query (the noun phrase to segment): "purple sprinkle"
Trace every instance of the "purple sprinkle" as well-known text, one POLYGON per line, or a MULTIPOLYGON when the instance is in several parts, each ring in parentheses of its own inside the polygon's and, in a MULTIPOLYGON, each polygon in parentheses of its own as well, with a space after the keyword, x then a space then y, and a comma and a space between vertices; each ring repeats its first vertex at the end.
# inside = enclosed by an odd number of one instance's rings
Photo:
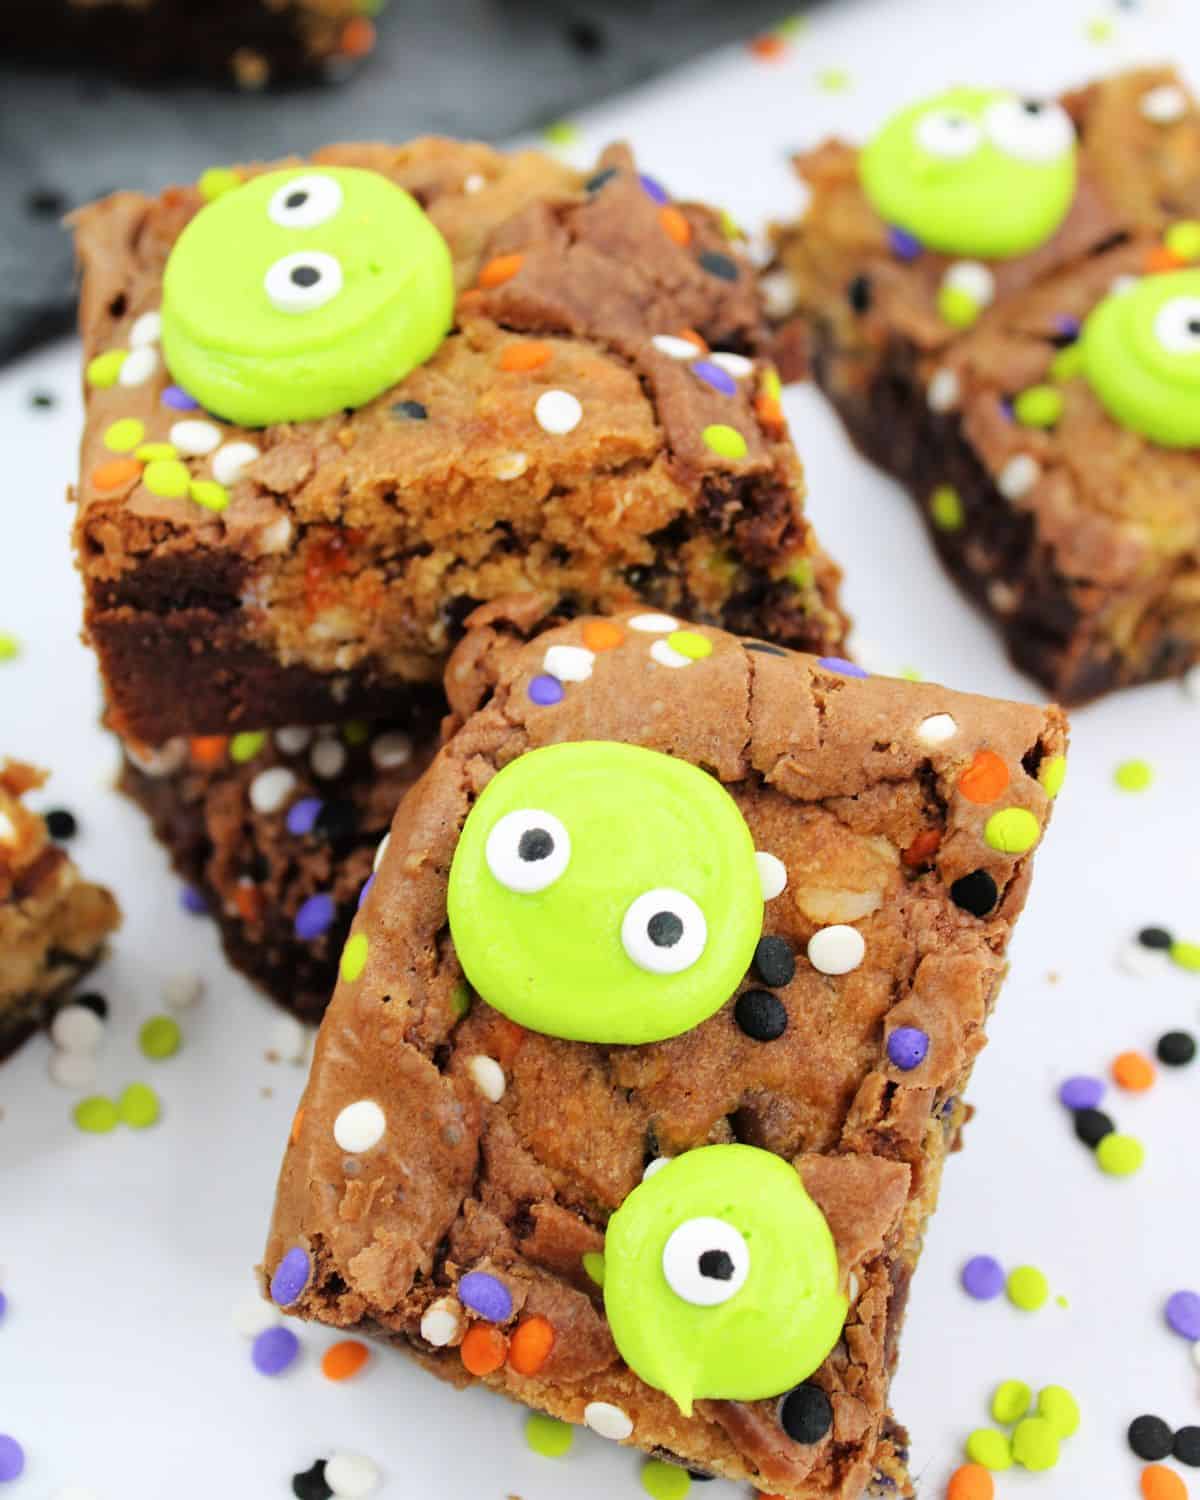
POLYGON ((1013 401, 1009 398, 1003 398, 1000 404, 1002 413, 1010 423, 1015 420, 1015 410, 1013 401))
POLYGON ((898 226, 889 226, 888 233, 889 244, 892 252, 899 258, 908 262, 917 258, 923 253, 923 247, 920 241, 912 234, 898 226))
POLYGON ((300 1346, 296 1334, 289 1328, 279 1325, 262 1330, 254 1339, 251 1351, 251 1357, 255 1368, 264 1375, 272 1376, 280 1374, 290 1366, 298 1355, 300 1346))
POLYGON ((499 1323, 505 1322, 511 1317, 513 1309, 512 1298, 506 1286, 497 1278, 485 1272, 470 1272, 459 1281, 458 1296, 461 1303, 488 1321, 499 1323))
POLYGON ((1081 329, 1080 321, 1075 317, 1068 315, 1058 315, 1054 320, 1056 334, 1061 337, 1073 339, 1077 338, 1081 329))
POLYGON ((1167 1323, 1171 1330, 1182 1337, 1193 1342, 1200 1341, 1200 1295, 1193 1291, 1183 1290, 1171 1295, 1166 1304, 1165 1313, 1167 1323))
POLYGON ((302 941, 313 941, 328 931, 336 916, 336 905, 331 894, 324 892, 319 892, 306 899, 297 911, 294 921, 295 936, 302 941))
POLYGON ((375 872, 372 872, 363 886, 360 892, 356 909, 361 909, 375 881, 375 872))
POLYGON ((904 1071, 909 1071, 917 1067, 926 1058, 929 1048, 929 1036, 919 1028, 903 1026, 891 1031, 887 1041, 887 1050, 889 1058, 894 1065, 904 1071))
POLYGON ((528 696, 533 703, 540 705, 547 706, 559 703, 564 698, 564 688, 559 680, 547 674, 540 674, 531 680, 528 689, 528 696))
POLYGON ((994 1299, 1001 1293, 1005 1284, 1005 1275, 999 1263, 992 1256, 980 1255, 972 1258, 966 1263, 961 1272, 961 1284, 968 1295, 977 1300, 985 1301, 994 1299))
POLYGON ((183 909, 193 915, 208 915, 208 903, 206 897, 198 888, 186 884, 181 891, 180 899, 183 909))
POLYGON ((941 1113, 944 1118, 949 1117, 953 1112, 957 1103, 957 1096, 949 1096, 942 1106, 941 1113))
POLYGON ((286 815, 286 827, 291 834, 301 836, 311 833, 323 806, 322 799, 314 797, 304 797, 292 804, 286 815))
POLYGON ((199 402, 179 386, 172 383, 164 389, 161 395, 162 404, 176 410, 184 411, 198 409, 199 402))
POLYGON ((25 1455, 23 1449, 16 1439, 6 1434, 0 1434, 0 1482, 15 1480, 23 1473, 25 1466, 25 1455))
POLYGON ((1105 1092, 1105 1084, 1101 1079, 1084 1075, 1069 1077, 1060 1087, 1058 1097, 1061 1104, 1069 1110, 1094 1109, 1099 1107, 1105 1092))
POLYGON ((735 395, 737 388, 735 379, 724 369, 706 360, 692 361, 689 367, 692 373, 721 393, 727 395, 735 395))
POLYGON ((279 1306, 289 1306, 298 1299, 308 1282, 311 1270, 310 1258, 305 1250, 297 1246, 289 1250, 278 1265, 270 1284, 270 1293, 273 1300, 279 1306))
POLYGON ((7 1299, 4 1293, 0 1290, 0 1321, 4 1320, 7 1310, 7 1299))
POLYGON ((847 660, 837 657, 821 657, 818 662, 819 666, 826 670, 850 677, 864 679, 869 677, 869 673, 861 667, 847 660))
POLYGON ((639 174, 639 181, 645 192, 656 202, 662 204, 668 203, 670 196, 663 186, 654 178, 646 174, 639 174))

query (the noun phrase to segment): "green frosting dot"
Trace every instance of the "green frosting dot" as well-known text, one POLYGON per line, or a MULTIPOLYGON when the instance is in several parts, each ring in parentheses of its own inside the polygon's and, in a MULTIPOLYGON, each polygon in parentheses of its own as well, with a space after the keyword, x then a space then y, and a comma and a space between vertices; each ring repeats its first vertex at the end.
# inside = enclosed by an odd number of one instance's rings
POLYGON ((360 977, 365 967, 368 954, 368 939, 363 933, 356 933, 349 938, 342 953, 339 969, 342 979, 348 982, 354 982, 360 977))
POLYGON ((1081 1418, 1079 1405, 1071 1392, 1063 1386, 1053 1385, 1044 1388, 1039 1392, 1037 1403, 1037 1414, 1049 1424, 1060 1438, 1069 1438, 1078 1430, 1081 1418))
POLYGON ((540 1413, 535 1412, 526 1419, 524 1431, 527 1444, 532 1451, 546 1458, 557 1458, 565 1456, 572 1448, 574 1433, 570 1424, 540 1413))
POLYGON ((1061 392, 1049 385, 1037 385, 1025 389, 1016 396, 1014 403, 1014 415, 1020 424, 1029 427, 1047 429, 1056 425, 1062 416, 1064 401, 1061 392))
POLYGON ((1154 778, 1153 769, 1149 763, 1140 759, 1132 759, 1119 764, 1114 773, 1115 784, 1122 790, 1130 792, 1140 792, 1149 788, 1154 778))
POLYGON ((982 310, 978 301, 962 288, 952 285, 944 285, 939 290, 937 298, 937 309, 942 320, 952 327, 962 329, 972 326, 978 319, 982 310))
POLYGON ((1017 855, 1022 854, 1033 848, 1040 836, 1040 826, 1034 814, 1026 809, 1011 807, 999 811, 991 815, 985 824, 984 835, 986 843, 992 848, 1002 853, 1017 855))
POLYGON ((1013 1457, 1010 1440, 1005 1434, 993 1429, 977 1429, 969 1435, 965 1447, 966 1455, 969 1460, 993 1472, 1003 1471, 1012 1467, 1013 1457))
POLYGON ((1049 797, 1054 799, 1060 792, 1065 780, 1067 765, 1066 756, 1059 754, 1044 759, 1038 769, 1038 780, 1049 797))
POLYGON ((598 1286, 603 1286, 605 1277, 605 1257, 601 1252, 584 1252, 582 1259, 583 1269, 590 1279, 598 1286))
POLYGON ((958 492, 951 485, 941 485, 934 490, 929 503, 930 513, 934 524, 937 529, 948 532, 961 530, 965 522, 964 508, 958 492))
POLYGON ((79 1101, 73 1111, 73 1121, 79 1129, 89 1133, 108 1133, 116 1127, 119 1118, 116 1104, 109 1098, 102 1096, 90 1096, 79 1101))
POLYGON ((222 512, 228 507, 230 499, 228 489, 216 480, 191 480, 189 487, 189 496, 193 502, 213 512, 222 512))
POLYGON ((240 186, 243 180, 233 169, 224 167, 214 167, 204 170, 197 182, 197 188, 206 202, 210 202, 227 192, 240 186))
POLYGON ((139 1047, 146 1057, 153 1060, 162 1060, 175 1054, 180 1048, 182 1041, 181 1029, 172 1016, 158 1015, 147 1020, 139 1030, 139 1047))
POLYGON ((178 455, 178 451, 174 445, 166 442, 150 442, 140 444, 135 451, 135 458, 144 463, 175 459, 178 455))
POLYGON ((1049 1297, 1049 1285, 1045 1274, 1034 1266, 1021 1266, 1013 1270, 1007 1278, 1006 1293, 1011 1303, 1018 1308, 1027 1311, 1035 1311, 1042 1307, 1049 1297))
POLYGON ((1025 1382, 1018 1380, 1008 1380, 999 1385, 994 1393, 991 1405, 991 1414, 994 1420, 1005 1425, 1011 1425, 1025 1417, 1029 1410, 1032 1400, 1032 1390, 1025 1382))
POLYGON ((711 424, 703 429, 702 440, 711 451, 722 457, 735 460, 745 457, 748 450, 746 439, 738 430, 726 424, 711 424))
POLYGON ((86 382, 94 388, 108 388, 116 384, 121 368, 128 357, 128 351, 119 349, 107 351, 93 358, 88 364, 86 370, 86 382))
POLYGON ((690 1490, 691 1480, 686 1469, 651 1459, 643 1465, 640 1476, 641 1485, 646 1494, 654 1500, 683 1500, 690 1490))
POLYGON ((133 450, 141 443, 145 433, 145 428, 142 422, 133 418, 125 418, 112 423, 105 431, 103 439, 105 447, 111 452, 124 453, 133 450))
POLYGON ((117 1109, 121 1121, 131 1128, 140 1129, 149 1127, 156 1123, 160 1116, 160 1105, 158 1097, 153 1089, 142 1083, 132 1083, 122 1092, 117 1103, 117 1109))
POLYGON ((229 753, 232 760, 237 763, 245 763, 255 758, 264 748, 267 737, 265 731, 241 731, 233 736, 229 743, 229 753))
POLYGON ((1052 1468, 1058 1463, 1060 1448, 1060 1438, 1053 1425, 1042 1417, 1032 1417, 1018 1423, 1012 1438, 1012 1452, 1014 1460, 1029 1471, 1044 1471, 1052 1468))
POLYGON ((164 498, 182 498, 187 495, 191 479, 190 473, 185 464, 175 459, 157 459, 147 464, 142 475, 142 483, 154 494, 164 498))
POLYGON ((1145 1155, 1144 1147, 1138 1139, 1114 1131, 1104 1137, 1096 1148, 1095 1156, 1099 1166, 1106 1174, 1118 1177, 1130 1176, 1137 1172, 1143 1164, 1145 1155))

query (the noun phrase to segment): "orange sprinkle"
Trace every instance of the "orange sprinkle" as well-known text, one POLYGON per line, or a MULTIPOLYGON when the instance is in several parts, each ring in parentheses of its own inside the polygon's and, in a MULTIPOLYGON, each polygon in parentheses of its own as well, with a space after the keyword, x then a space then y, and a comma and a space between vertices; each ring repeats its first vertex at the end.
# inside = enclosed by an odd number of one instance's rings
POLYGON ((542 1367, 552 1350, 555 1340, 554 1328, 547 1319, 538 1314, 522 1321, 512 1335, 508 1353, 508 1363, 513 1370, 522 1375, 533 1375, 542 1367))
POLYGON ((478 308, 483 299, 483 293, 477 288, 471 288, 463 291, 458 295, 456 306, 459 313, 468 313, 478 308))
POLYGON ((519 252, 495 257, 484 264, 478 276, 478 287, 486 289, 494 288, 508 281, 518 273, 524 263, 524 255, 519 252))
POLYGON ((624 631, 613 621, 605 619, 588 620, 583 626, 582 639, 585 646, 594 652, 602 652, 619 646, 624 640, 624 631))
POLYGON ((459 1351, 463 1365, 472 1375, 483 1376, 493 1373, 504 1364, 507 1348, 505 1337, 499 1329, 490 1324, 474 1323, 463 1338, 459 1351))
POLYGON ((193 737, 189 741, 189 752, 192 763, 204 767, 213 767, 221 763, 224 758, 227 744, 227 737, 219 735, 193 737))
POLYGON ((501 370, 512 372, 532 371, 546 364, 551 359, 552 351, 547 344, 536 341, 525 341, 508 345, 501 354, 499 365, 501 370))
POLYGON ((918 866, 926 862, 939 848, 942 835, 940 830, 931 828, 921 831, 902 853, 903 862, 910 866, 918 866))
POLYGON ((1010 773, 1006 762, 995 752, 988 750, 979 750, 976 754, 971 764, 959 778, 958 789, 969 801, 979 804, 989 803, 997 799, 1009 785, 1010 773))
POLYGON ((764 426, 775 427, 783 425, 784 419, 781 403, 775 398, 766 394, 760 394, 755 401, 755 408, 756 414, 764 426))
POLYGON ((357 1340, 347 1339, 339 1341, 328 1348, 322 1357, 321 1366, 322 1373, 331 1381, 340 1381, 348 1379, 357 1373, 367 1361, 369 1352, 366 1345, 357 1340))
POLYGON ((672 205, 668 204, 662 206, 659 213, 659 221, 662 228, 669 238, 678 245, 685 246, 690 243, 692 236, 691 226, 680 210, 672 205))
POLYGON ((290 1144, 295 1145, 299 1139, 303 1124, 304 1116, 304 1112, 303 1105, 297 1109, 293 1119, 289 1138, 290 1144))
POLYGON ((690 328, 685 328, 678 331, 677 336, 694 344, 704 354, 709 353, 709 346, 705 339, 696 331, 690 328))
POLYGON ((136 460, 125 456, 103 462, 94 468, 91 475, 92 484, 98 489, 110 490, 119 488, 138 479, 142 472, 142 464, 136 460))
POLYGON ((262 892, 251 880, 240 881, 235 889, 234 901, 238 912, 244 921, 253 922, 261 915, 263 904, 262 892))
POLYGON ((1128 1091, 1141 1092, 1150 1088, 1155 1080, 1155 1068, 1148 1058, 1136 1051, 1131 1050, 1122 1053, 1114 1059, 1111 1070, 1114 1081, 1121 1087, 1128 1091))
POLYGON ((749 49, 752 55, 761 60, 768 61, 777 60, 786 54, 788 50, 787 42, 780 36, 771 33, 767 33, 753 38, 749 44, 749 49))
POLYGON ((368 17, 360 15, 349 20, 343 28, 340 38, 340 47, 343 54, 350 57, 362 57, 368 55, 374 48, 376 41, 376 29, 368 17))
POLYGON ((1145 268, 1148 273, 1166 272, 1181 268, 1187 264, 1184 258, 1177 254, 1164 244, 1152 247, 1146 254, 1145 268))
POLYGON ((1145 1500, 1188 1500, 1188 1491, 1185 1483, 1177 1473, 1163 1465, 1153 1464, 1143 1469, 1140 1479, 1141 1492, 1145 1500))
POLYGON ((995 1493, 995 1486, 990 1472, 981 1465, 972 1463, 961 1466, 951 1477, 946 1493, 946 1500, 993 1500, 995 1493))

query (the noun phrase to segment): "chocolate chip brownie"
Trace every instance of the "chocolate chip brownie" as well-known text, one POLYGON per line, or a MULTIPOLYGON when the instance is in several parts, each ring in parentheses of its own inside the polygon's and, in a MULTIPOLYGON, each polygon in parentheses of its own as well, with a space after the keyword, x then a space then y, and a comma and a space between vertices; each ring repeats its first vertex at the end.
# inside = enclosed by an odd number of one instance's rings
POLYGON ((840 658, 813 658, 650 611, 576 619, 525 642, 499 605, 479 613, 447 670, 456 732, 400 807, 376 881, 353 926, 282 1171, 263 1272, 276 1303, 303 1317, 383 1337, 452 1383, 480 1380, 522 1402, 703 1474, 728 1476, 790 1500, 910 1492, 903 1431, 889 1414, 888 1391, 911 1274, 963 1112, 960 1100, 1005 968, 1005 950, 1065 765, 1062 714, 874 677, 840 658))
POLYGON ((1123 74, 1049 102, 1024 101, 998 90, 956 89, 900 112, 860 151, 833 140, 796 159, 811 196, 803 219, 777 232, 777 261, 768 281, 780 319, 781 360, 794 375, 806 361, 859 447, 912 491, 949 572, 999 624, 1014 660, 1065 701, 1082 701, 1119 686, 1183 674, 1200 656, 1200 447, 1194 388, 1200 333, 1200 113, 1175 72, 1157 67, 1123 74))
POLYGON ((341 146, 282 168, 218 172, 155 199, 121 193, 77 215, 88 395, 75 542, 86 589, 86 629, 100 656, 116 729, 148 743, 230 729, 415 713, 435 702, 446 655, 475 605, 517 591, 544 591, 569 611, 639 602, 817 650, 836 650, 846 627, 836 601, 836 571, 820 551, 803 513, 801 471, 785 429, 754 276, 728 223, 710 208, 675 202, 618 147, 585 174, 535 153, 504 155, 481 146, 426 139, 404 147, 341 146))

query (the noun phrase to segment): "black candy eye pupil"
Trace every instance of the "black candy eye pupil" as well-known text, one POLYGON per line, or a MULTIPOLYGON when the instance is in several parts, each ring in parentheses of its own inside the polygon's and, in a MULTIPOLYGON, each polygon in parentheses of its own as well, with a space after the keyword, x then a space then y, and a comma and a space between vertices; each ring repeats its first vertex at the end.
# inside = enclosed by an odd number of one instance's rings
POLYGON ((675 946, 683 936, 683 923, 679 916, 669 911, 661 911, 655 913, 647 922, 647 934, 650 940, 656 947, 665 948, 675 946))
POLYGON ((1189 333, 1196 336, 1200 336, 1200 318, 1193 318, 1188 320, 1187 327, 1189 333))
POLYGON ((526 829, 521 835, 518 844, 518 857, 525 862, 534 862, 542 860, 550 856, 554 849, 554 838, 545 828, 526 829))
POLYGON ((310 265, 299 265, 292 269, 290 276, 291 281, 299 287, 306 288, 313 286, 321 279, 321 274, 318 269, 310 265))
POLYGON ((736 1270, 732 1257, 724 1250, 714 1249, 702 1252, 698 1261, 699 1271, 702 1276, 713 1280, 731 1281, 736 1270))
POLYGON ((1043 104, 1039 101, 1025 100, 1022 105, 1023 110, 1028 114, 1032 116, 1036 116, 1041 114, 1043 110, 1043 104))
POLYGON ((301 207, 308 199, 308 192, 305 190, 299 190, 291 193, 286 197, 285 202, 286 207, 293 209, 301 207))

